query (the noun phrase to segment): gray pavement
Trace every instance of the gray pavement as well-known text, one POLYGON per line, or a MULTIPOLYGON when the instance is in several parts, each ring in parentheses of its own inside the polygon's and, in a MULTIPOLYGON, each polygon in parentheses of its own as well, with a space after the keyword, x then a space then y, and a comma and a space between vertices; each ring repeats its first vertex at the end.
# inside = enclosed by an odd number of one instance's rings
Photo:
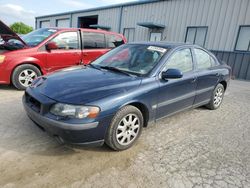
POLYGON ((25 114, 21 104, 22 92, 6 86, 0 86, 0 187, 116 187, 171 187, 175 188, 188 187, 250 187, 250 82, 238 81, 232 81, 227 92, 223 103, 220 109, 213 111, 202 108, 186 111, 159 121, 144 130, 142 135, 135 146, 124 152, 114 152, 106 147, 91 148, 61 145, 38 128, 25 114))

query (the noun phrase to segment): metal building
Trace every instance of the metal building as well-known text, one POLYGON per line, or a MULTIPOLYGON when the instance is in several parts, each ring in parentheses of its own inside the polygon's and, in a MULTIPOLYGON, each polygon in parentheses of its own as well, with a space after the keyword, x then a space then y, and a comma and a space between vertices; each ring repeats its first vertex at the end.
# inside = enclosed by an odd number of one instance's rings
POLYGON ((50 15, 36 17, 36 28, 47 27, 75 27, 96 28, 110 30, 116 32, 122 33, 127 37, 128 41, 133 41, 162 40, 178 42, 188 42, 198 44, 213 51, 219 59, 223 60, 229 64, 233 69, 233 76, 240 79, 250 80, 250 0, 150 0, 146 1, 139 1, 97 8, 83 10, 50 15))

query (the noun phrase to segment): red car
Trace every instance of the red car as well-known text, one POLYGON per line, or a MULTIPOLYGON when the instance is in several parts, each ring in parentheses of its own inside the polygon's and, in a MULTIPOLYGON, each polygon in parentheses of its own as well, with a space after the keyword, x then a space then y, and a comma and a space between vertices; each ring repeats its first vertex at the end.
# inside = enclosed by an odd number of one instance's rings
POLYGON ((12 84, 19 89, 26 89, 36 77, 59 69, 75 65, 88 64, 111 49, 127 42, 123 35, 102 30, 73 28, 44 28, 36 30, 24 36, 20 37, 1 21, 0 22, 0 84, 12 84))

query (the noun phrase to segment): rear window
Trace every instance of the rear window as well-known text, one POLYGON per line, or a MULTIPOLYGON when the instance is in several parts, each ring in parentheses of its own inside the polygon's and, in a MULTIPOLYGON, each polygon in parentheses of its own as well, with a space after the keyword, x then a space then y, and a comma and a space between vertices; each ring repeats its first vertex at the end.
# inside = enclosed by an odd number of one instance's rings
POLYGON ((124 44, 123 38, 121 36, 108 34, 106 35, 107 41, 107 48, 114 48, 119 46, 123 44, 124 44))
POLYGON ((105 42, 105 38, 104 34, 100 33, 90 32, 82 32, 83 36, 83 48, 86 49, 99 49, 106 48, 105 42))

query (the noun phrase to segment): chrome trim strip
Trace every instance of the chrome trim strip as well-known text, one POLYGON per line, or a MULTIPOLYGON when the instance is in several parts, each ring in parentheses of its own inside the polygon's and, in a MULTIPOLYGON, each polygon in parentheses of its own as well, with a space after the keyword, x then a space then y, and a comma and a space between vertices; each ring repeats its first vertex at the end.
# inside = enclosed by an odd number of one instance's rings
POLYGON ((173 103, 189 98, 190 98, 195 96, 195 92, 190 92, 192 93, 189 93, 179 97, 166 101, 163 102, 158 104, 158 107, 162 107, 173 103))

